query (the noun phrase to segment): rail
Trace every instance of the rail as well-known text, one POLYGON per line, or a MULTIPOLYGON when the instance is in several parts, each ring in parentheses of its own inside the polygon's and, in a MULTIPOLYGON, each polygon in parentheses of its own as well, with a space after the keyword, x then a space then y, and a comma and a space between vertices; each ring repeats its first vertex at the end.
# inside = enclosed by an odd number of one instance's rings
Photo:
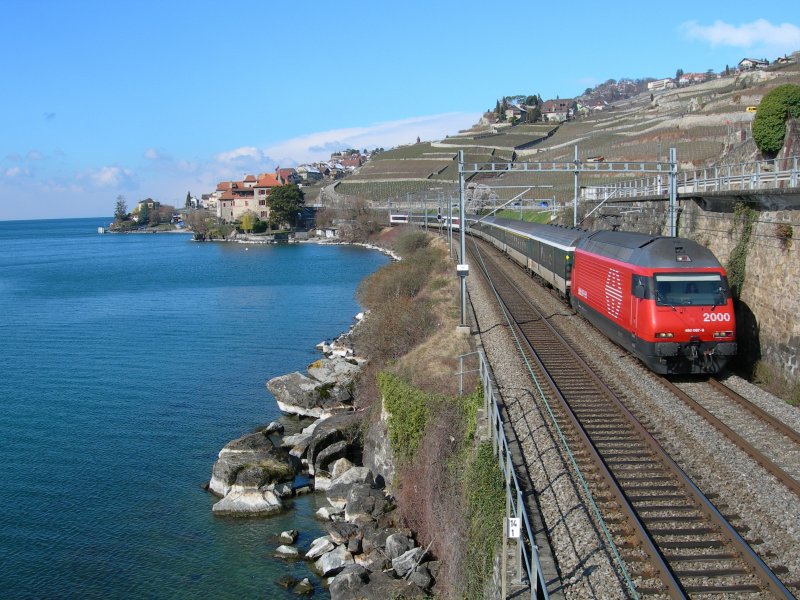
MULTIPOLYGON (((532 600, 543 599, 548 600, 549 596, 544 578, 533 531, 524 503, 522 490, 513 467, 512 457, 503 426, 503 421, 496 395, 497 394, 484 353, 479 351, 459 356, 460 364, 459 372, 462 392, 464 375, 470 372, 478 372, 483 389, 485 414, 490 426, 493 447, 504 476, 506 495, 507 517, 520 519, 524 535, 520 535, 517 546, 517 559, 524 567, 530 587, 532 600), (464 371, 464 359, 475 355, 479 357, 478 370, 464 371)), ((507 521, 503 528, 508 528, 507 521)), ((504 546, 503 553, 507 552, 504 546)))

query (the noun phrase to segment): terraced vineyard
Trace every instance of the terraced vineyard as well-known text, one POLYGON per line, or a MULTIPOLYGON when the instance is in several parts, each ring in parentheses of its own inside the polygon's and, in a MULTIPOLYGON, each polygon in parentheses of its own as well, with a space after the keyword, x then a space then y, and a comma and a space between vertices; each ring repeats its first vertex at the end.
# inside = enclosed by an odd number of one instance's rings
MULTIPOLYGON (((728 77, 689 87, 656 93, 651 101, 650 94, 643 94, 617 103, 590 116, 561 124, 547 123, 523 124, 496 129, 483 125, 433 143, 422 143, 399 147, 377 155, 356 173, 336 185, 336 192, 342 196, 353 196, 382 203, 393 197, 429 197, 458 184, 457 150, 464 150, 466 163, 573 161, 577 144, 581 160, 630 161, 665 161, 670 147, 676 148, 679 164, 683 169, 724 164, 726 155, 739 156, 755 151, 748 131, 754 114, 744 111, 747 106, 757 105, 763 95, 778 84, 800 81, 800 66, 796 65, 728 77)), ((512 198, 522 190, 516 186, 533 186, 529 198, 555 198, 558 203, 570 202, 574 194, 574 178, 570 172, 545 174, 541 173, 468 173, 467 180, 489 185, 498 198, 512 198)), ((610 182, 608 175, 581 174, 579 186, 601 186, 610 182)))

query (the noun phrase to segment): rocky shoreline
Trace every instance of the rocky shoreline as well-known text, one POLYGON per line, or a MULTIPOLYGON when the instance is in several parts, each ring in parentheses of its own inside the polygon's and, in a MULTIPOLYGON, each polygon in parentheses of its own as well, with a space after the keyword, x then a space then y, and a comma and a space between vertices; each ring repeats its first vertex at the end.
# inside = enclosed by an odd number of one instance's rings
MULTIPOLYGON (((359 313, 353 327, 330 344, 323 342, 317 346, 324 356, 310 365, 304 373, 296 372, 273 378, 266 383, 282 413, 310 421, 299 433, 285 435, 284 425, 276 421, 255 432, 232 441, 221 450, 213 468, 207 490, 222 498, 212 506, 213 514, 244 517, 264 517, 284 511, 286 499, 305 493, 324 493, 328 504, 317 511, 316 517, 324 521, 327 534, 312 541, 308 548, 296 548, 297 532, 284 532, 274 556, 289 560, 304 557, 327 586, 333 600, 355 598, 426 597, 435 580, 439 565, 415 542, 412 532, 401 527, 395 518, 393 497, 385 490, 383 477, 363 466, 362 430, 365 426, 365 415, 353 410, 353 392, 355 381, 368 359, 354 355, 352 333, 365 316, 359 313)), ((314 590, 308 581, 298 582, 286 576, 276 583, 299 594, 310 594, 314 590)))

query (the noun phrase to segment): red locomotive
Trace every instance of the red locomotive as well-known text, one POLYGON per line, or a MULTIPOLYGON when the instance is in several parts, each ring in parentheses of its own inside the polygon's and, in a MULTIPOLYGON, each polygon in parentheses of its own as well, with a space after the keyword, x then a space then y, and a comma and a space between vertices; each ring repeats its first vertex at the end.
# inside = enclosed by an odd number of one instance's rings
POLYGON ((573 307, 612 340, 632 353, 656 373, 717 373, 736 353, 734 309, 724 269, 708 249, 690 240, 616 231, 590 232, 490 217, 472 226, 471 232, 490 241, 531 272, 541 276, 564 295, 573 307))

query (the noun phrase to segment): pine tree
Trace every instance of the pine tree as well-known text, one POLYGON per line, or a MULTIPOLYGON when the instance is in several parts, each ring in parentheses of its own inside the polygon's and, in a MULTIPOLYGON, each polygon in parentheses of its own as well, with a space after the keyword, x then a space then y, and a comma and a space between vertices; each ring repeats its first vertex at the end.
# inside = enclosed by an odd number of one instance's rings
POLYGON ((190 191, 187 191, 187 193, 185 203, 185 208, 191 208, 192 204, 191 203, 191 196, 190 191))

